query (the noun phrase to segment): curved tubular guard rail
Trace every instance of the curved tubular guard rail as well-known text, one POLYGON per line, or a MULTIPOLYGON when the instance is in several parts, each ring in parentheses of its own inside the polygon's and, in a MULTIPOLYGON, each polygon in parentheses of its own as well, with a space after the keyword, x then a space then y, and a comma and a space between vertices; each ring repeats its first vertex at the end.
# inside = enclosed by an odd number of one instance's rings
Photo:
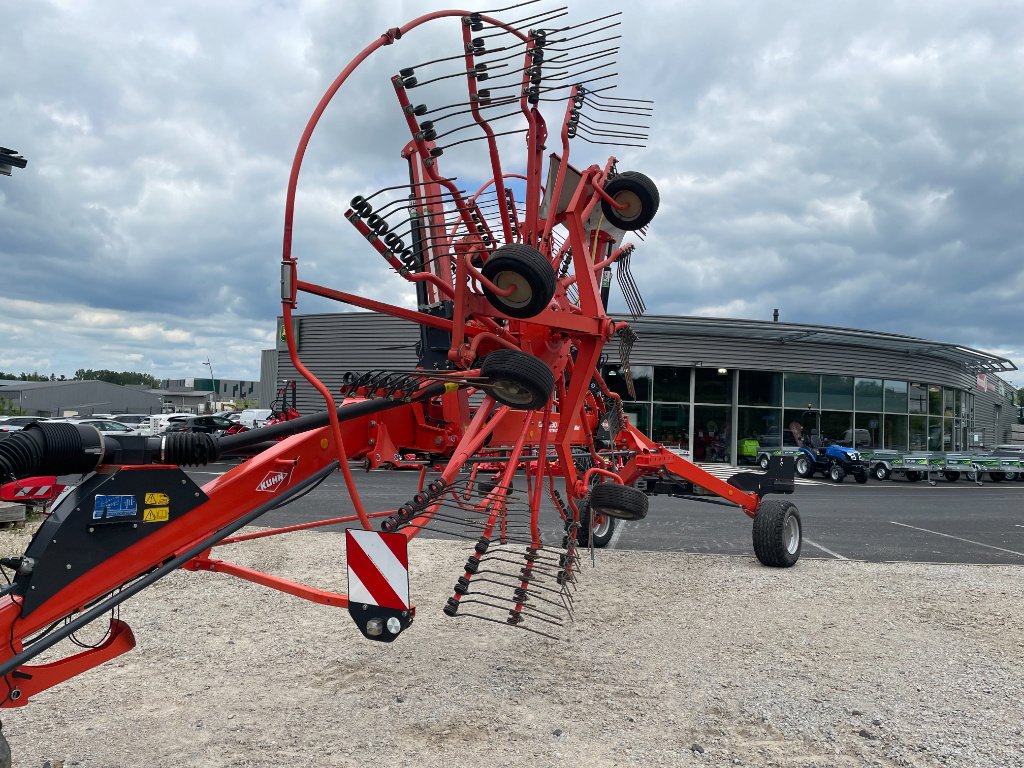
MULTIPOLYGON (((282 296, 282 314, 289 357, 296 370, 320 392, 326 404, 331 430, 338 449, 338 457, 347 488, 358 516, 365 529, 370 529, 371 525, 349 468, 336 412, 336 402, 327 387, 300 360, 292 328, 292 310, 296 305, 296 259, 292 254, 292 235, 297 184, 303 158, 314 129, 330 102, 358 65, 380 48, 393 43, 415 28, 434 19, 471 15, 473 11, 449 10, 425 14, 398 28, 391 29, 361 51, 343 70, 329 87, 317 105, 308 121, 295 153, 287 189, 282 250, 282 263, 289 276, 285 281, 289 296, 282 296)), ((482 19, 519 37, 525 41, 526 37, 513 28, 489 16, 481 16, 482 19)))

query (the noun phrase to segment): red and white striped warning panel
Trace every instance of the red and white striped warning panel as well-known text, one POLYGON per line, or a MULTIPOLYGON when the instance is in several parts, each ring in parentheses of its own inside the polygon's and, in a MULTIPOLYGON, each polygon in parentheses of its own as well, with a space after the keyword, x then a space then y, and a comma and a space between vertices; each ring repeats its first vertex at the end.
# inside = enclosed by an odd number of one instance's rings
POLYGON ((16 502, 30 500, 49 500, 62 490, 64 486, 56 484, 56 476, 43 476, 41 477, 33 477, 11 482, 0 486, 0 500, 16 502))
POLYGON ((360 603, 401 610, 410 609, 407 544, 408 540, 401 533, 388 533, 357 529, 347 529, 346 536, 348 583, 348 596, 351 603, 360 603))

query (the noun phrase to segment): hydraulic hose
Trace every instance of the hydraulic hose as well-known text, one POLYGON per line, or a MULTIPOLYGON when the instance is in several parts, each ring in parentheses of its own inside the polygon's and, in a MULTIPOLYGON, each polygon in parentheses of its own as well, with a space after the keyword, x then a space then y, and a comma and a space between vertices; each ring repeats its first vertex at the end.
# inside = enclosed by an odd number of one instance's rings
MULTIPOLYGON (((242 433, 216 438, 204 433, 175 432, 155 437, 129 435, 104 437, 93 426, 54 422, 36 422, 0 442, 0 483, 37 475, 71 475, 91 472, 103 463, 135 466, 148 464, 203 465, 213 462, 226 453, 242 451, 248 448, 327 425, 330 416, 326 411, 242 433)), ((408 404, 405 399, 375 398, 338 407, 337 415, 340 422, 408 404)), ((418 401, 438 396, 446 392, 446 383, 437 383, 424 388, 414 399, 418 401)))

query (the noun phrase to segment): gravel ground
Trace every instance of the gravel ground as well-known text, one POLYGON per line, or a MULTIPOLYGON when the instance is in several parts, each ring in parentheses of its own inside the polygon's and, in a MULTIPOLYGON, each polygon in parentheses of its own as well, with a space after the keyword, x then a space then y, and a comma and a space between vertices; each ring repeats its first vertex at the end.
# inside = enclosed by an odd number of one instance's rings
MULTIPOLYGON (((2 713, 17 766, 301 766, 505 766, 514 763, 543 766, 565 761, 587 766, 1024 766, 1024 592, 1021 568, 953 565, 881 564, 804 559, 792 570, 768 570, 749 558, 601 551, 594 569, 586 559, 577 594, 575 619, 560 642, 484 621, 447 618, 440 612, 468 552, 463 544, 417 540, 409 550, 418 620, 395 644, 379 644, 362 639, 344 610, 322 607, 220 575, 177 572, 122 606, 121 615, 136 631, 136 650, 34 698, 26 708, 2 713)), ((305 533, 237 545, 220 557, 344 592, 343 539, 336 534, 305 533)), ((19 534, 1 534, 2 552, 16 551, 19 534)))

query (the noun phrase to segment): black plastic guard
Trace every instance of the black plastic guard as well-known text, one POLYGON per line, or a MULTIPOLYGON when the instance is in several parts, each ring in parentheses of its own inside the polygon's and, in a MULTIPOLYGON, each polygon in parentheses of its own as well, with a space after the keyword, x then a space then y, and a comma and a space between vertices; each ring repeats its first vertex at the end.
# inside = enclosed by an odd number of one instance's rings
POLYGON ((771 456, 768 468, 765 473, 744 472, 738 473, 729 478, 727 482, 740 490, 762 497, 769 493, 789 494, 794 492, 795 461, 793 456, 771 456))

